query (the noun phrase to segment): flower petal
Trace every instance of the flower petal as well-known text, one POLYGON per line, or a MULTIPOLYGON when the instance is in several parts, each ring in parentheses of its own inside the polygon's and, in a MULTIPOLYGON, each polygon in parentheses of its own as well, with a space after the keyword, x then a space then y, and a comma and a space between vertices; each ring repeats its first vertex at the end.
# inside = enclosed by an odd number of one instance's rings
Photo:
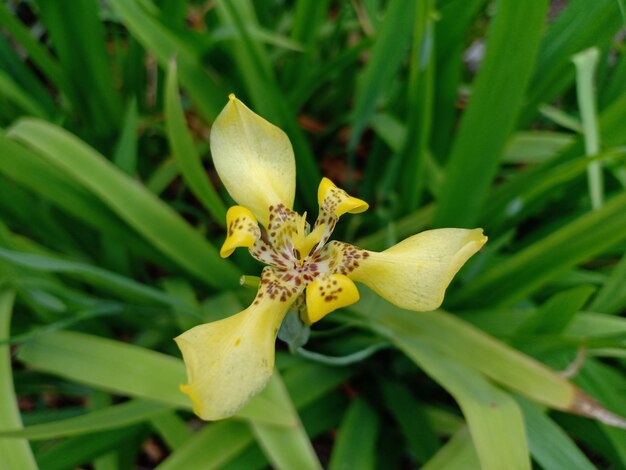
POLYGON ((318 187, 318 195, 319 213, 315 224, 315 228, 323 226, 325 227, 317 247, 323 246, 329 238, 333 231, 338 220, 343 214, 348 213, 354 214, 366 211, 369 207, 368 203, 360 199, 351 196, 345 191, 339 188, 329 179, 324 177, 318 187))
POLYGON ((253 112, 231 94, 228 103, 213 123, 210 139, 211 150, 216 170, 229 193, 238 204, 248 208, 266 228, 269 220, 268 206, 281 203, 290 208, 292 207, 295 193, 295 180, 296 172, 293 150, 287 135, 281 130, 253 112))
MULTIPOLYGON (((358 261, 351 260, 346 270, 351 279, 365 284, 386 299, 402 308, 417 311, 429 311, 438 308, 443 301, 445 291, 454 276, 469 258, 479 250, 487 240, 480 229, 471 230, 450 228, 426 231, 411 237, 380 253, 363 251, 358 261)), ((347 266, 343 260, 342 265, 347 266)))
POLYGON ((329 179, 324 177, 320 183, 318 190, 318 203, 320 208, 320 212, 331 214, 337 218, 346 213, 350 213, 354 214, 364 212, 370 207, 366 202, 357 198, 351 196, 343 190, 339 188, 329 179))
POLYGON ((264 388, 273 371, 275 352, 275 339, 279 326, 294 300, 301 291, 281 282, 276 272, 271 268, 265 268, 257 296, 252 305, 236 315, 214 322, 197 326, 174 339, 181 350, 187 370, 189 385, 181 385, 181 390, 191 398, 194 411, 201 418, 207 420, 222 419, 233 415, 250 399, 264 388))
POLYGON ((346 275, 338 274, 330 274, 332 275, 322 276, 317 278, 306 288, 306 318, 302 318, 304 322, 309 325, 318 321, 328 314, 337 309, 351 305, 355 303, 359 300, 359 293, 357 287, 346 275))
POLYGON ((261 235, 256 218, 249 210, 241 206, 233 206, 228 209, 226 217, 227 221, 227 237, 220 250, 220 257, 225 258, 230 256, 236 248, 243 247, 252 248, 261 235))

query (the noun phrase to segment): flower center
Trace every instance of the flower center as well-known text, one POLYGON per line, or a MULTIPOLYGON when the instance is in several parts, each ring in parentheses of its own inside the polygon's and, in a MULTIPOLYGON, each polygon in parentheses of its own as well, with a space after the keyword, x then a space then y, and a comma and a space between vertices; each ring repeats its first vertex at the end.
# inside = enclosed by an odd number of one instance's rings
POLYGON ((296 231, 292 232, 291 237, 291 243, 293 247, 292 252, 296 262, 295 264, 299 263, 301 266, 304 265, 312 249, 317 246, 320 242, 324 233, 325 228, 325 224, 321 224, 316 226, 311 232, 306 221, 306 211, 303 215, 295 214, 296 222, 296 231))

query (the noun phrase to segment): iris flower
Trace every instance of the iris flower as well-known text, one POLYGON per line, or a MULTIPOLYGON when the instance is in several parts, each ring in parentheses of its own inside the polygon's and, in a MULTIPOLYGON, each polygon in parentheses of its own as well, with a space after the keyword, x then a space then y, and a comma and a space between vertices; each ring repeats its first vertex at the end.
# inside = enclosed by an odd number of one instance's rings
POLYGON ((295 193, 296 168, 292 146, 285 133, 253 112, 232 94, 228 103, 212 125, 210 145, 216 170, 229 193, 238 204, 227 211, 227 237, 220 251, 222 257, 229 257, 237 247, 246 247, 253 257, 265 264, 255 299, 248 308, 228 318, 194 327, 175 339, 183 355, 189 383, 180 387, 191 399, 194 412, 206 421, 230 417, 266 385, 273 371, 276 336, 282 321, 291 308, 299 310, 301 321, 310 326, 334 310, 351 305, 360 299, 355 281, 364 284, 395 305, 412 311, 431 311, 441 306, 446 288, 461 267, 487 240, 480 229, 467 230, 454 228, 429 230, 408 238, 383 252, 366 251, 346 243, 329 240, 339 218, 346 213, 359 213, 368 209, 368 203, 349 195, 326 178, 322 178, 317 191, 319 214, 312 228, 306 220, 306 213, 301 215, 292 210, 295 193))

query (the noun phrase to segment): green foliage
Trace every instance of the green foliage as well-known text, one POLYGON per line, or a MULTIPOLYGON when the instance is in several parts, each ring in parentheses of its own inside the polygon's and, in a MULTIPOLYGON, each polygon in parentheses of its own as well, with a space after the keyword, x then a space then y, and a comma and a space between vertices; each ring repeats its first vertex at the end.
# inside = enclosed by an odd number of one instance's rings
POLYGON ((626 313, 626 61, 620 0, 574 0, 567 2, 497 0, 279 1, 74 0, 71 8, 52 0, 11 0, 0 7, 0 469, 65 469, 92 464, 94 469, 123 469, 141 465, 162 468, 356 468, 497 469, 626 468, 625 421, 626 313), (289 135, 297 159, 297 210, 316 213, 315 190, 323 173, 371 204, 371 210, 339 225, 339 238, 379 251, 420 230, 438 226, 482 227, 491 240, 449 287, 444 310, 420 314, 396 308, 361 289, 361 302, 314 325, 305 350, 290 352, 278 341, 277 369, 268 387, 231 419, 201 425, 178 386, 185 381, 185 370, 172 338, 194 325, 230 316, 247 305, 251 293, 237 284, 240 274, 259 275, 259 266, 244 256, 220 259, 225 210, 232 202, 213 172, 208 146, 209 127, 232 93, 289 135))

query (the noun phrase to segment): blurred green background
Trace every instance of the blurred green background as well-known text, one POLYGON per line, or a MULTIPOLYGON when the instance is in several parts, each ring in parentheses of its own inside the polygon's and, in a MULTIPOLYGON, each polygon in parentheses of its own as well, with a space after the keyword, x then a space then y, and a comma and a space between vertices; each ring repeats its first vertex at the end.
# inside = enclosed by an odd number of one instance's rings
POLYGON ((218 0, 214 1, 150 0, 7 0, 0 5, 0 469, 205 469, 317 469, 425 468, 430 469, 626 469, 626 390, 626 147, 626 67, 624 0, 351 0, 218 0), (254 292, 238 285, 240 274, 258 275, 261 266, 243 252, 226 261, 218 257, 229 198, 212 168, 208 143, 209 127, 232 93, 289 135, 296 154, 298 177, 296 209, 316 214, 316 188, 322 175, 370 203, 370 211, 341 222, 335 237, 377 251, 431 227, 482 227, 490 240, 455 279, 441 311, 421 314, 399 310, 363 290, 361 302, 316 324, 305 349, 292 353, 278 340, 277 370, 267 389, 234 418, 216 423, 200 423, 178 388, 186 373, 172 338, 194 325, 234 314, 246 306, 254 292))

